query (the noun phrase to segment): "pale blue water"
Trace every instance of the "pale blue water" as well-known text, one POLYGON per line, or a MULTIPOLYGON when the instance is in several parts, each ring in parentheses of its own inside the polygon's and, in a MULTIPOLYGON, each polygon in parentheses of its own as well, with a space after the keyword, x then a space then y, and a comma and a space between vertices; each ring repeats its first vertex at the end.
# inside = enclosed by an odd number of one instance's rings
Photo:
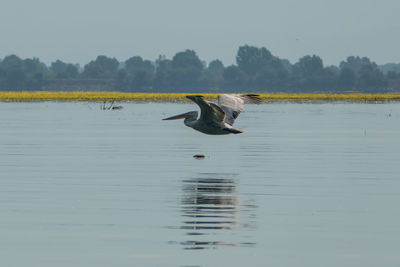
POLYGON ((165 117, 197 109, 193 104, 151 104, 123 103, 124 109, 116 111, 100 111, 100 104, 42 102, 38 103, 0 103, 0 266, 42 267, 49 266, 252 266, 400 266, 400 104, 275 104, 247 105, 235 124, 246 131, 242 135, 206 136, 184 126, 182 121, 161 121, 165 117), (201 161, 193 158, 194 154, 203 154, 207 157, 201 161))

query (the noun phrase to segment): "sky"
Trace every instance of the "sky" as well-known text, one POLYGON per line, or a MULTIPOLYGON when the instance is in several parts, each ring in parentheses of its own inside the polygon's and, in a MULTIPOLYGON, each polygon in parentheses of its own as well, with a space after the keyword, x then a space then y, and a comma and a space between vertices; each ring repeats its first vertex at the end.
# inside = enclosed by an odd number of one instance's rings
POLYGON ((400 1, 396 0, 275 0, 204 0, 200 1, 184 0, 67 0, 1 0, 0 29, 0 59, 13 53, 22 58, 31 58, 36 57, 48 64, 58 59, 70 63, 86 64, 101 54, 124 61, 132 56, 141 56, 146 59, 155 60, 160 54, 172 59, 176 52, 193 49, 203 61, 209 62, 218 58, 226 65, 234 64, 238 46, 247 45, 265 47, 276 56, 287 59, 294 63, 302 56, 315 54, 321 57, 326 65, 337 65, 351 55, 368 57, 379 64, 393 62, 400 63, 400 1))

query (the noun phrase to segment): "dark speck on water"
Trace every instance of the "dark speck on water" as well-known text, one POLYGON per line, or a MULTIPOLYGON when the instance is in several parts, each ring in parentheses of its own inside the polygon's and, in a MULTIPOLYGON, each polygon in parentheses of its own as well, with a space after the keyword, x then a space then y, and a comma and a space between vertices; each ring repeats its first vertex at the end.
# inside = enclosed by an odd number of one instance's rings
POLYGON ((205 157, 205 155, 201 154, 197 154, 193 156, 195 159, 204 159, 205 157))

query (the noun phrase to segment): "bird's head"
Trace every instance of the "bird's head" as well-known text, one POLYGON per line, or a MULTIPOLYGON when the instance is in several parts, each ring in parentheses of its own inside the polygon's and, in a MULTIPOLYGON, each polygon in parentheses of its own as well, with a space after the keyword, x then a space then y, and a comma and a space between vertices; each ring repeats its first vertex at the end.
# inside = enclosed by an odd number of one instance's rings
POLYGON ((199 98, 203 98, 203 96, 201 95, 187 95, 186 98, 191 99, 189 100, 195 101, 195 99, 199 98))

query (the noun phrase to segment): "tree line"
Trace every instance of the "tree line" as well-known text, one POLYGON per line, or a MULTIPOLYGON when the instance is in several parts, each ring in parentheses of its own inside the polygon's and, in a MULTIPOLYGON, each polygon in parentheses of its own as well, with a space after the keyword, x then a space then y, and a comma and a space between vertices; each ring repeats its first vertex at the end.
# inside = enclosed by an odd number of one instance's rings
POLYGON ((37 58, 27 59, 22 59, 15 55, 10 55, 0 60, 0 90, 6 91, 23 90, 37 90, 62 91, 85 90, 94 91, 99 90, 137 92, 235 92, 243 91, 268 92, 347 92, 351 91, 364 92, 400 92, 400 64, 387 64, 379 66, 367 57, 351 56, 344 60, 337 66, 324 66, 322 59, 316 55, 305 55, 293 64, 289 61, 273 55, 267 48, 245 45, 239 47, 236 56, 236 64, 226 66, 218 59, 213 60, 207 64, 199 58, 195 51, 187 50, 176 53, 171 60, 161 55, 154 61, 146 60, 139 56, 134 56, 120 63, 117 59, 102 55, 91 61, 82 68, 76 64, 66 63, 60 60, 53 62, 49 67, 37 58))

